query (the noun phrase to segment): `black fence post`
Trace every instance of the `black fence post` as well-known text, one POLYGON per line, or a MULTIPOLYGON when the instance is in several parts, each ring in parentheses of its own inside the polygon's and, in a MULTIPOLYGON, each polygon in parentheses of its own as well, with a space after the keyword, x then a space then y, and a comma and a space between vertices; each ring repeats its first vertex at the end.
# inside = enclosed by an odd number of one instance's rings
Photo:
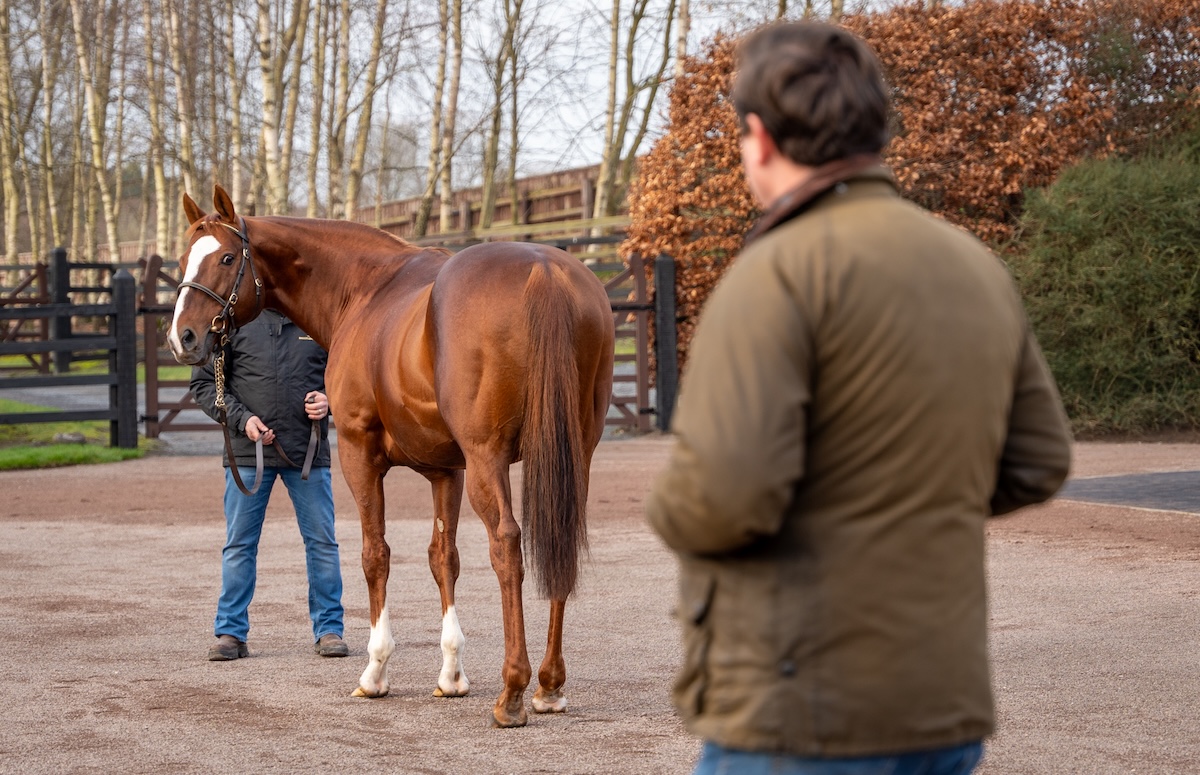
MULTIPOLYGON (((70 273, 67 250, 62 247, 52 249, 50 266, 51 304, 70 304, 70 273)), ((71 339, 71 318, 69 314, 62 314, 52 318, 51 331, 51 339, 57 341, 63 341, 71 339)), ((52 354, 55 373, 63 374, 69 371, 73 353, 66 351, 57 351, 52 354)))
POLYGON ((136 284, 133 275, 125 269, 120 269, 112 277, 112 303, 116 311, 110 320, 110 330, 116 342, 116 348, 110 355, 110 372, 116 375, 116 383, 110 386, 110 408, 116 412, 116 419, 110 423, 110 446, 131 449, 137 448, 138 442, 137 429, 137 333, 136 329, 137 317, 136 284))
POLYGON ((658 430, 665 432, 669 430, 678 387, 678 365, 675 281, 675 263, 671 256, 660 254, 655 260, 654 270, 655 296, 656 412, 658 430))

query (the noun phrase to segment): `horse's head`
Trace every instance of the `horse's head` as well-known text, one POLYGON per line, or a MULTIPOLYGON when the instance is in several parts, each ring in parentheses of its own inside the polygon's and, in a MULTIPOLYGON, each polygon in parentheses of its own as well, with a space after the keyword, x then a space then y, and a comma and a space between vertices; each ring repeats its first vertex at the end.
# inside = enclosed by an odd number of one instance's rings
POLYGON ((262 309, 262 285, 251 259, 245 221, 236 214, 232 200, 223 188, 216 185, 213 198, 215 213, 205 214, 187 194, 183 194, 183 206, 190 223, 186 238, 187 244, 179 262, 184 278, 180 285, 168 342, 174 356, 181 364, 194 365, 206 362, 210 356, 238 326, 256 318, 262 309))

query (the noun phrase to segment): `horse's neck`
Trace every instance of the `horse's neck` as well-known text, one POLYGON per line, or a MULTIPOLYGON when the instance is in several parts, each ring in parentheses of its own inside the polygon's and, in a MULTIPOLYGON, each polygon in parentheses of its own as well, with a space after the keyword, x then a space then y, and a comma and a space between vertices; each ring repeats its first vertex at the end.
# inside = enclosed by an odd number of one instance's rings
POLYGON ((283 312, 324 348, 329 349, 338 326, 364 288, 361 261, 351 262, 345 241, 328 233, 328 222, 305 219, 294 219, 285 223, 268 220, 259 223, 259 236, 251 241, 261 255, 267 304, 283 312))

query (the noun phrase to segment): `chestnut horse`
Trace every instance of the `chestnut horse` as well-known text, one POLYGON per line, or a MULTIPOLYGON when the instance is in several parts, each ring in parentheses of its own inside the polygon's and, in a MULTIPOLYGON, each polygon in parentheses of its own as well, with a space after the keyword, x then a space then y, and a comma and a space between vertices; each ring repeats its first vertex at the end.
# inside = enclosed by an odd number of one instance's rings
POLYGON ((565 603, 574 588, 586 537, 585 511, 591 458, 601 436, 612 384, 614 326, 609 301, 601 282, 573 256, 552 247, 509 242, 474 245, 459 252, 420 248, 380 230, 354 222, 284 217, 239 217, 227 192, 216 186, 213 214, 205 214, 186 193, 182 205, 191 224, 180 266, 184 274, 168 339, 177 361, 193 365, 206 362, 233 328, 270 307, 287 315, 329 352, 326 386, 337 427, 340 465, 359 508, 363 537, 363 565, 370 601, 369 661, 353 696, 380 697, 389 691, 385 668, 395 646, 385 601, 391 551, 385 539, 383 475, 393 466, 407 466, 432 483, 434 527, 427 557, 441 595, 443 664, 434 694, 440 697, 467 695, 470 686, 460 658, 464 640, 455 609, 455 584, 460 570, 456 538, 463 488, 487 530, 492 565, 500 583, 505 647, 502 690, 493 708, 494 724, 505 728, 527 723, 523 696, 532 676, 524 628, 522 535, 541 592, 551 601, 547 646, 532 704, 536 712, 560 712, 566 708, 562 638, 565 603), (522 529, 513 515, 509 467, 523 460, 522 529))

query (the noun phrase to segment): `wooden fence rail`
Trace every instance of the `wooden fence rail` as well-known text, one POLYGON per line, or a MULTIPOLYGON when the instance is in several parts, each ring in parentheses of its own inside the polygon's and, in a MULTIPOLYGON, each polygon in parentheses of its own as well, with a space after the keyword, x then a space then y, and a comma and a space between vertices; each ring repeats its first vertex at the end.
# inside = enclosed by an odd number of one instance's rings
POLYGON ((111 303, 86 305, 54 303, 18 308, 0 307, 0 320, 59 319, 77 317, 102 317, 108 319, 107 333, 84 341, 77 338, 0 342, 0 355, 69 354, 84 346, 90 351, 99 350, 107 355, 108 371, 102 374, 39 374, 35 376, 5 378, 0 386, 11 388, 46 388, 70 385, 109 385, 109 405, 107 409, 0 414, 0 424, 13 424, 107 420, 110 424, 110 445, 124 448, 136 448, 138 440, 137 393, 137 315, 135 281, 129 271, 119 270, 112 275, 111 303))
MULTIPOLYGON (((108 286, 72 284, 71 271, 97 269, 91 265, 68 262, 65 250, 56 249, 48 268, 43 264, 44 294, 25 304, 0 304, 0 321, 40 321, 42 327, 19 341, 7 337, 0 341, 0 355, 21 355, 30 359, 39 376, 0 378, 0 388, 108 385, 111 390, 108 410, 0 415, 0 424, 53 421, 110 420, 114 446, 136 446, 138 421, 143 422, 146 438, 157 438, 164 431, 219 430, 213 422, 184 422, 181 414, 198 408, 187 389, 189 380, 164 378, 160 368, 176 365, 165 344, 178 282, 157 254, 138 261, 140 288, 135 286, 132 274, 122 267, 106 267, 108 286), (69 374, 71 360, 80 360, 84 351, 89 359, 108 358, 110 368, 106 374, 69 374), (145 412, 138 417, 136 394, 136 363, 145 363, 145 412), (70 304, 71 295, 110 295, 110 303, 70 304), (57 375, 51 376, 36 365, 52 359, 57 375), (72 321, 88 321, 87 333, 81 333, 72 321), (96 331, 95 320, 107 320, 106 331, 96 331)), ((650 301, 643 258, 634 256, 627 262, 589 260, 588 264, 605 283, 612 307, 618 340, 632 343, 618 346, 616 364, 632 363, 632 371, 620 367, 614 379, 613 414, 605 423, 635 432, 650 431, 652 415, 659 430, 667 430, 675 395, 674 311, 673 260, 664 256, 655 260, 656 301, 650 301), (656 360, 659 365, 656 400, 650 404, 649 332, 652 317, 658 329, 656 360)), ((612 244, 618 239, 610 235, 599 237, 574 236, 545 241, 563 248, 612 244)))

